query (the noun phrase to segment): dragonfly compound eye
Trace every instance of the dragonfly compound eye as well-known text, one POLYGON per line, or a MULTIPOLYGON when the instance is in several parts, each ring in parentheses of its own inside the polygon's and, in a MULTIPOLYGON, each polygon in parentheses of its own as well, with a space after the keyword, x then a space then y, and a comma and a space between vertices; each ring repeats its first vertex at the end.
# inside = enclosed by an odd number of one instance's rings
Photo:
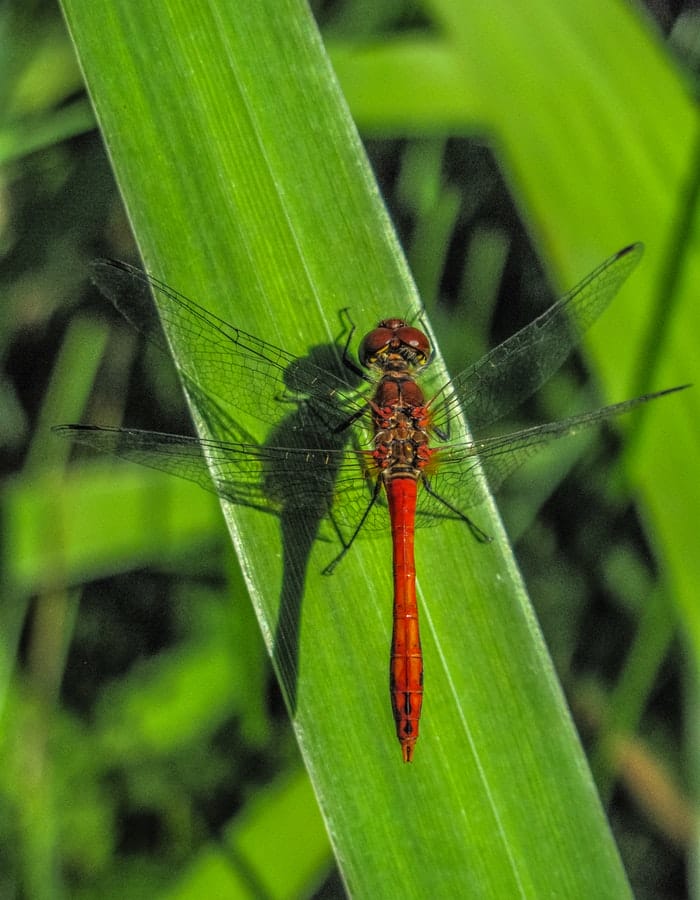
POLYGON ((395 338, 413 351, 416 356, 416 360, 422 365, 427 364, 431 358, 432 350, 427 336, 420 330, 405 324, 395 330, 395 338))
POLYGON ((403 320, 396 318, 381 320, 378 326, 366 335, 360 345, 358 353, 359 359, 363 366, 368 367, 375 365, 380 358, 390 353, 395 353, 406 358, 410 356, 412 361, 424 366, 430 359, 432 352, 428 338, 423 332, 406 324, 403 320))

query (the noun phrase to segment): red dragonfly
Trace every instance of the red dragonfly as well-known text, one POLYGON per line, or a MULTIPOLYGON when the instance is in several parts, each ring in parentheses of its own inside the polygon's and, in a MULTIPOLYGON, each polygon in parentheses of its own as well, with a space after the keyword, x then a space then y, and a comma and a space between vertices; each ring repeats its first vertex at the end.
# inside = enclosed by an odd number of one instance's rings
POLYGON ((127 264, 102 260, 94 264, 94 280, 120 311, 151 339, 164 345, 162 326, 170 341, 187 347, 179 368, 187 389, 208 401, 211 420, 231 422, 217 403, 279 427, 272 446, 250 440, 199 440, 186 436, 84 425, 63 425, 55 430, 80 443, 190 479, 228 500, 279 513, 285 508, 307 511, 331 521, 344 546, 325 571, 330 572, 362 532, 385 527, 388 508, 393 544, 394 605, 390 671, 391 702, 404 762, 413 760, 423 697, 423 669, 415 585, 414 524, 435 524, 444 519, 460 520, 481 541, 491 540, 465 513, 485 497, 480 465, 493 487, 542 445, 626 412, 681 387, 647 395, 562 420, 495 437, 450 442, 451 425, 464 413, 472 429, 490 425, 532 394, 560 367, 592 322, 598 317, 641 258, 642 244, 632 244, 614 255, 540 316, 426 399, 416 377, 432 359, 429 339, 422 331, 398 318, 384 319, 360 341, 358 367, 348 356, 352 330, 343 350, 343 366, 317 365, 229 325, 162 282, 127 264), (224 388, 213 402, 207 383, 224 388), (158 312, 146 294, 151 287, 159 300, 158 312), (291 406, 295 412, 280 429, 280 420, 291 406))

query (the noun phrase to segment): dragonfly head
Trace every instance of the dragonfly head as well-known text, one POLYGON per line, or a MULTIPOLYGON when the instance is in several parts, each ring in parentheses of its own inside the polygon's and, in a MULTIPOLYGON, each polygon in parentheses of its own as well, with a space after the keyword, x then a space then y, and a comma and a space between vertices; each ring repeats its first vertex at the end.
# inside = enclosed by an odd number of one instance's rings
POLYGON ((367 368, 375 368, 385 372, 390 371, 414 371, 427 365, 431 359, 432 351, 429 340, 423 332, 407 324, 402 319, 393 318, 380 321, 378 326, 367 334, 361 342, 358 353, 360 363, 367 368))

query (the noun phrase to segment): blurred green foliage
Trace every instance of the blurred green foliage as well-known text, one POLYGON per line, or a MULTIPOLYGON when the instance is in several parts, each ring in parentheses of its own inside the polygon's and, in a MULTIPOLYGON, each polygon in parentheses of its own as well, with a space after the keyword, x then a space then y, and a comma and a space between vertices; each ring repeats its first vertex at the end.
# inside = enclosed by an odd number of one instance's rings
MULTIPOLYGON (((4 43, 0 205, 3 380, 0 386, 0 434, 5 462, 0 675, 3 701, 0 754, 0 896, 341 897, 342 889, 308 782, 304 776, 239 571, 229 556, 216 503, 207 495, 158 475, 94 460, 64 480, 68 448, 47 436, 52 422, 96 420, 183 432, 189 427, 168 365, 141 347, 86 284, 87 262, 96 255, 129 256, 133 251, 125 218, 81 88, 81 78, 55 6, 14 2, 0 12, 4 43)), ((593 761, 629 876, 638 897, 685 897, 684 861, 695 827, 683 756, 683 706, 695 704, 694 685, 683 696, 681 660, 662 559, 654 557, 653 527, 639 517, 613 467, 619 441, 607 433, 570 474, 579 446, 526 471, 503 491, 510 534, 521 535, 517 551, 552 655, 593 761)), ((438 87, 451 79, 437 36, 450 17, 436 4, 349 1, 314 5, 383 190, 450 367, 455 370, 544 307, 548 291, 509 187, 518 176, 517 164, 499 168, 478 119, 456 123, 456 101, 438 87), (433 60, 436 84, 410 98, 401 93, 403 67, 418 53, 433 60)), ((582 365, 573 364, 525 412, 540 419, 564 416, 581 389, 582 365)), ((679 52, 691 46, 697 21, 689 10, 667 26, 679 52)))

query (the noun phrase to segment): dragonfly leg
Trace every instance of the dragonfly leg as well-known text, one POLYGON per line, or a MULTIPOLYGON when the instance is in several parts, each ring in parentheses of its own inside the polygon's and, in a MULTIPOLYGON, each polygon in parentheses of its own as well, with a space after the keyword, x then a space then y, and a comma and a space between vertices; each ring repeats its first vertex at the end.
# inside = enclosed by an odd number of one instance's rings
POLYGON ((370 500, 359 522, 347 543, 345 543, 341 551, 322 571, 323 576, 332 574, 336 567, 349 551, 358 535, 361 531, 371 511, 379 496, 381 488, 381 479, 377 477, 370 500))
POLYGON ((356 421, 365 415, 370 407, 369 403, 358 410, 339 424, 333 428, 333 434, 339 434, 348 429, 356 421))
POLYGON ((347 329, 348 333, 343 347, 342 358, 343 365, 363 380, 368 380, 365 372, 352 358, 349 351, 350 344, 356 330, 356 326, 350 316, 348 308, 341 309, 341 317, 343 313, 347 318, 348 325, 347 329))
POLYGON ((348 323, 348 336, 343 347, 342 360, 343 365, 363 381, 370 384, 374 384, 374 379, 360 366, 356 363, 349 351, 350 344, 356 330, 356 326, 351 317, 349 311, 348 307, 341 309, 341 315, 345 313, 348 323))
POLYGON ((484 531, 470 518, 433 489, 427 477, 423 475, 422 481, 424 489, 433 497, 449 510, 456 515, 468 526, 472 534, 479 543, 491 543, 493 538, 484 531))
POLYGON ((433 431, 440 441, 444 442, 448 442, 450 438, 451 433, 449 427, 447 429, 443 429, 433 425, 432 428, 433 431))

